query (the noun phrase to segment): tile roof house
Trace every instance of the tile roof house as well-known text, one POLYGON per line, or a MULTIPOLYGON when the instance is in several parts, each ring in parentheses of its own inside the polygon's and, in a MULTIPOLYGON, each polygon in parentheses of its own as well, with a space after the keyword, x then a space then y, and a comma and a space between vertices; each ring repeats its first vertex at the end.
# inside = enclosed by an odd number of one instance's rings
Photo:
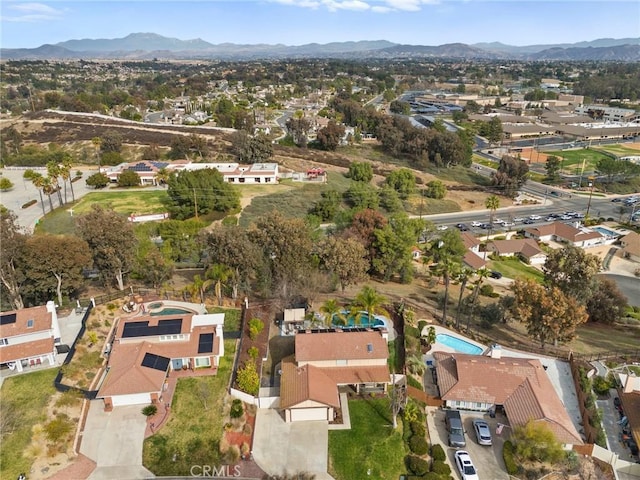
POLYGON ((162 316, 140 315, 121 319, 116 328, 114 341, 110 351, 107 367, 99 385, 97 397, 104 400, 106 411, 115 406, 156 403, 161 400, 166 381, 171 372, 183 370, 208 369, 212 375, 216 374, 219 360, 224 354, 223 333, 224 313, 199 315, 193 314, 162 316))
POLYGON ((60 344, 61 333, 57 316, 55 302, 49 301, 46 305, 4 312, 0 313, 0 364, 6 365, 12 370, 22 371, 26 368, 47 363, 51 365, 55 365, 56 345, 60 344))
POLYGON ((461 232, 461 237, 464 244, 468 251, 464 255, 462 261, 466 265, 474 270, 478 270, 485 267, 488 262, 479 255, 480 249, 480 241, 472 234, 468 232, 461 232))
POLYGON ((531 359, 503 357, 498 353, 500 349, 494 348, 491 356, 472 355, 455 353, 435 352, 437 380, 440 395, 447 408, 481 411, 488 411, 499 407, 503 408, 511 426, 525 425, 530 420, 544 423, 550 428, 561 443, 574 445, 583 443, 581 436, 577 431, 539 360, 531 359))
POLYGON ((626 235, 620 239, 622 250, 624 257, 636 262, 640 262, 640 234, 635 232, 631 232, 626 235))
POLYGON ((295 335, 295 355, 283 359, 281 380, 280 407, 284 410, 286 422, 305 420, 333 420, 335 409, 340 406, 339 400, 338 387, 348 385, 358 392, 362 390, 386 390, 386 386, 390 381, 390 375, 387 363, 388 355, 387 341, 379 331, 359 331, 337 330, 310 333, 301 332, 295 335))
POLYGON ((525 237, 534 239, 540 242, 554 241, 573 245, 582 248, 605 244, 605 238, 597 231, 587 228, 579 228, 557 221, 552 223, 525 229, 525 237))
POLYGON ((629 373, 625 374, 618 374, 622 388, 620 392, 620 397, 624 413, 627 417, 632 436, 637 445, 640 445, 640 378, 634 374, 629 373))
POLYGON ((495 240, 488 243, 487 250, 502 257, 516 256, 528 263, 534 265, 544 264, 546 260, 546 254, 538 245, 534 239, 528 238, 527 239, 495 240))

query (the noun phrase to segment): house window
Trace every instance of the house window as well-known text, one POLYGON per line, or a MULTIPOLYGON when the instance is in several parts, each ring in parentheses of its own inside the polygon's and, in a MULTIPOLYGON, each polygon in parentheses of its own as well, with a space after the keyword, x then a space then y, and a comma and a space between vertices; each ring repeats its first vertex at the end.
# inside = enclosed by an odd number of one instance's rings
POLYGON ((195 366, 196 368, 207 367, 211 366, 211 364, 210 357, 196 357, 195 360, 195 366))
POLYGON ((476 406, 477 409, 481 409, 483 404, 480 402, 476 402, 475 406, 476 406))
POLYGON ((27 322, 27 328, 33 328, 34 324, 34 320, 33 319, 29 319, 27 322))
POLYGON ((0 338, 0 346, 8 345, 8 339, 6 338, 0 338))
POLYGON ((185 334, 171 334, 169 335, 160 335, 159 340, 162 341, 170 341, 183 340, 187 339, 185 334))
POLYGON ((235 178, 231 177, 228 177, 228 179, 229 183, 233 183, 235 182, 235 178))
POLYGON ((255 177, 255 183, 261 183, 261 181, 260 177, 255 177))
POLYGON ((269 183, 271 180, 271 178, 267 177, 265 179, 265 183, 269 183))
POLYGON ((245 179, 246 178, 243 177, 239 178, 239 183, 245 183, 245 179))

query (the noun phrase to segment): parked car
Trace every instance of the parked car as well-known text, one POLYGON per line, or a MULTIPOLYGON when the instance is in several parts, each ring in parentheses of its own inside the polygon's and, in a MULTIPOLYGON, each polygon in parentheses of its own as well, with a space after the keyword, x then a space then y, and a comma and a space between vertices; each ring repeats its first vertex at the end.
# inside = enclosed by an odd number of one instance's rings
POLYGON ((491 271, 489 275, 492 278, 497 279, 501 279, 503 275, 500 272, 496 271, 491 271))
POLYGON ((448 226, 444 225, 439 225, 435 228, 439 231, 443 231, 448 229, 448 226))
POLYGON ((530 215, 529 218, 530 219, 535 221, 536 220, 540 220, 542 217, 539 215, 530 215))
POLYGON ((611 202, 617 203, 622 202, 623 199, 620 197, 616 197, 611 200, 611 202))
POLYGON ((462 223, 459 223, 455 226, 461 231, 468 231, 469 229, 466 224, 462 223))
POLYGON ((479 480, 479 475, 478 477, 477 471, 467 451, 462 450, 455 452, 455 462, 458 469, 463 480, 479 480))
POLYGON ((479 445, 492 446, 492 440, 491 431, 488 423, 481 419, 477 419, 473 421, 473 426, 476 434, 476 438, 479 445))
POLYGON ((467 446, 460 412, 456 410, 446 410, 445 421, 448 432, 448 440, 449 446, 458 448, 467 446))
POLYGON ((535 223, 535 220, 531 219, 532 218, 528 218, 523 221, 523 224, 531 224, 535 223))
POLYGON ((525 219, 522 217, 515 217, 514 219, 513 217, 513 222, 523 222, 525 219))
POLYGON ((474 227, 479 227, 484 223, 477 221, 473 221, 472 223, 471 221, 471 226, 474 227))

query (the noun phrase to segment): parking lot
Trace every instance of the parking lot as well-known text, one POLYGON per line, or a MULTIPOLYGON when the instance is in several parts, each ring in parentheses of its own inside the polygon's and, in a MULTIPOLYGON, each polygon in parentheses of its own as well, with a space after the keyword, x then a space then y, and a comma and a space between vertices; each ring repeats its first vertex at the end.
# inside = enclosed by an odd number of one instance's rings
MULTIPOLYGON (((466 447, 464 448, 469 454, 478 472, 478 477, 496 480, 509 479, 502 456, 502 449, 504 442, 508 438, 510 427, 504 426, 500 435, 495 434, 498 424, 507 424, 506 416, 498 414, 495 419, 481 412, 461 412, 466 438, 466 447), (477 441, 472 423, 477 417, 485 420, 490 426, 493 439, 493 446, 480 446, 477 441)), ((445 411, 439 408, 427 407, 427 425, 432 444, 440 443, 447 453, 447 461, 451 468, 453 477, 459 479, 460 475, 455 465, 454 456, 456 449, 448 446, 448 436, 445 421, 445 411)))

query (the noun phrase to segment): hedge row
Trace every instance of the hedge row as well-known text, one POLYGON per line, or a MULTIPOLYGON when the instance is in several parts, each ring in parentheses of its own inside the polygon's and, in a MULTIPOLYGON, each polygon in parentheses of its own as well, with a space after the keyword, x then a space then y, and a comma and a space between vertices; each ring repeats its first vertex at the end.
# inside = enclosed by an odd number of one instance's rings
POLYGON ((22 205, 21 209, 25 209, 37 203, 37 200, 35 199, 33 199, 28 202, 22 205))

